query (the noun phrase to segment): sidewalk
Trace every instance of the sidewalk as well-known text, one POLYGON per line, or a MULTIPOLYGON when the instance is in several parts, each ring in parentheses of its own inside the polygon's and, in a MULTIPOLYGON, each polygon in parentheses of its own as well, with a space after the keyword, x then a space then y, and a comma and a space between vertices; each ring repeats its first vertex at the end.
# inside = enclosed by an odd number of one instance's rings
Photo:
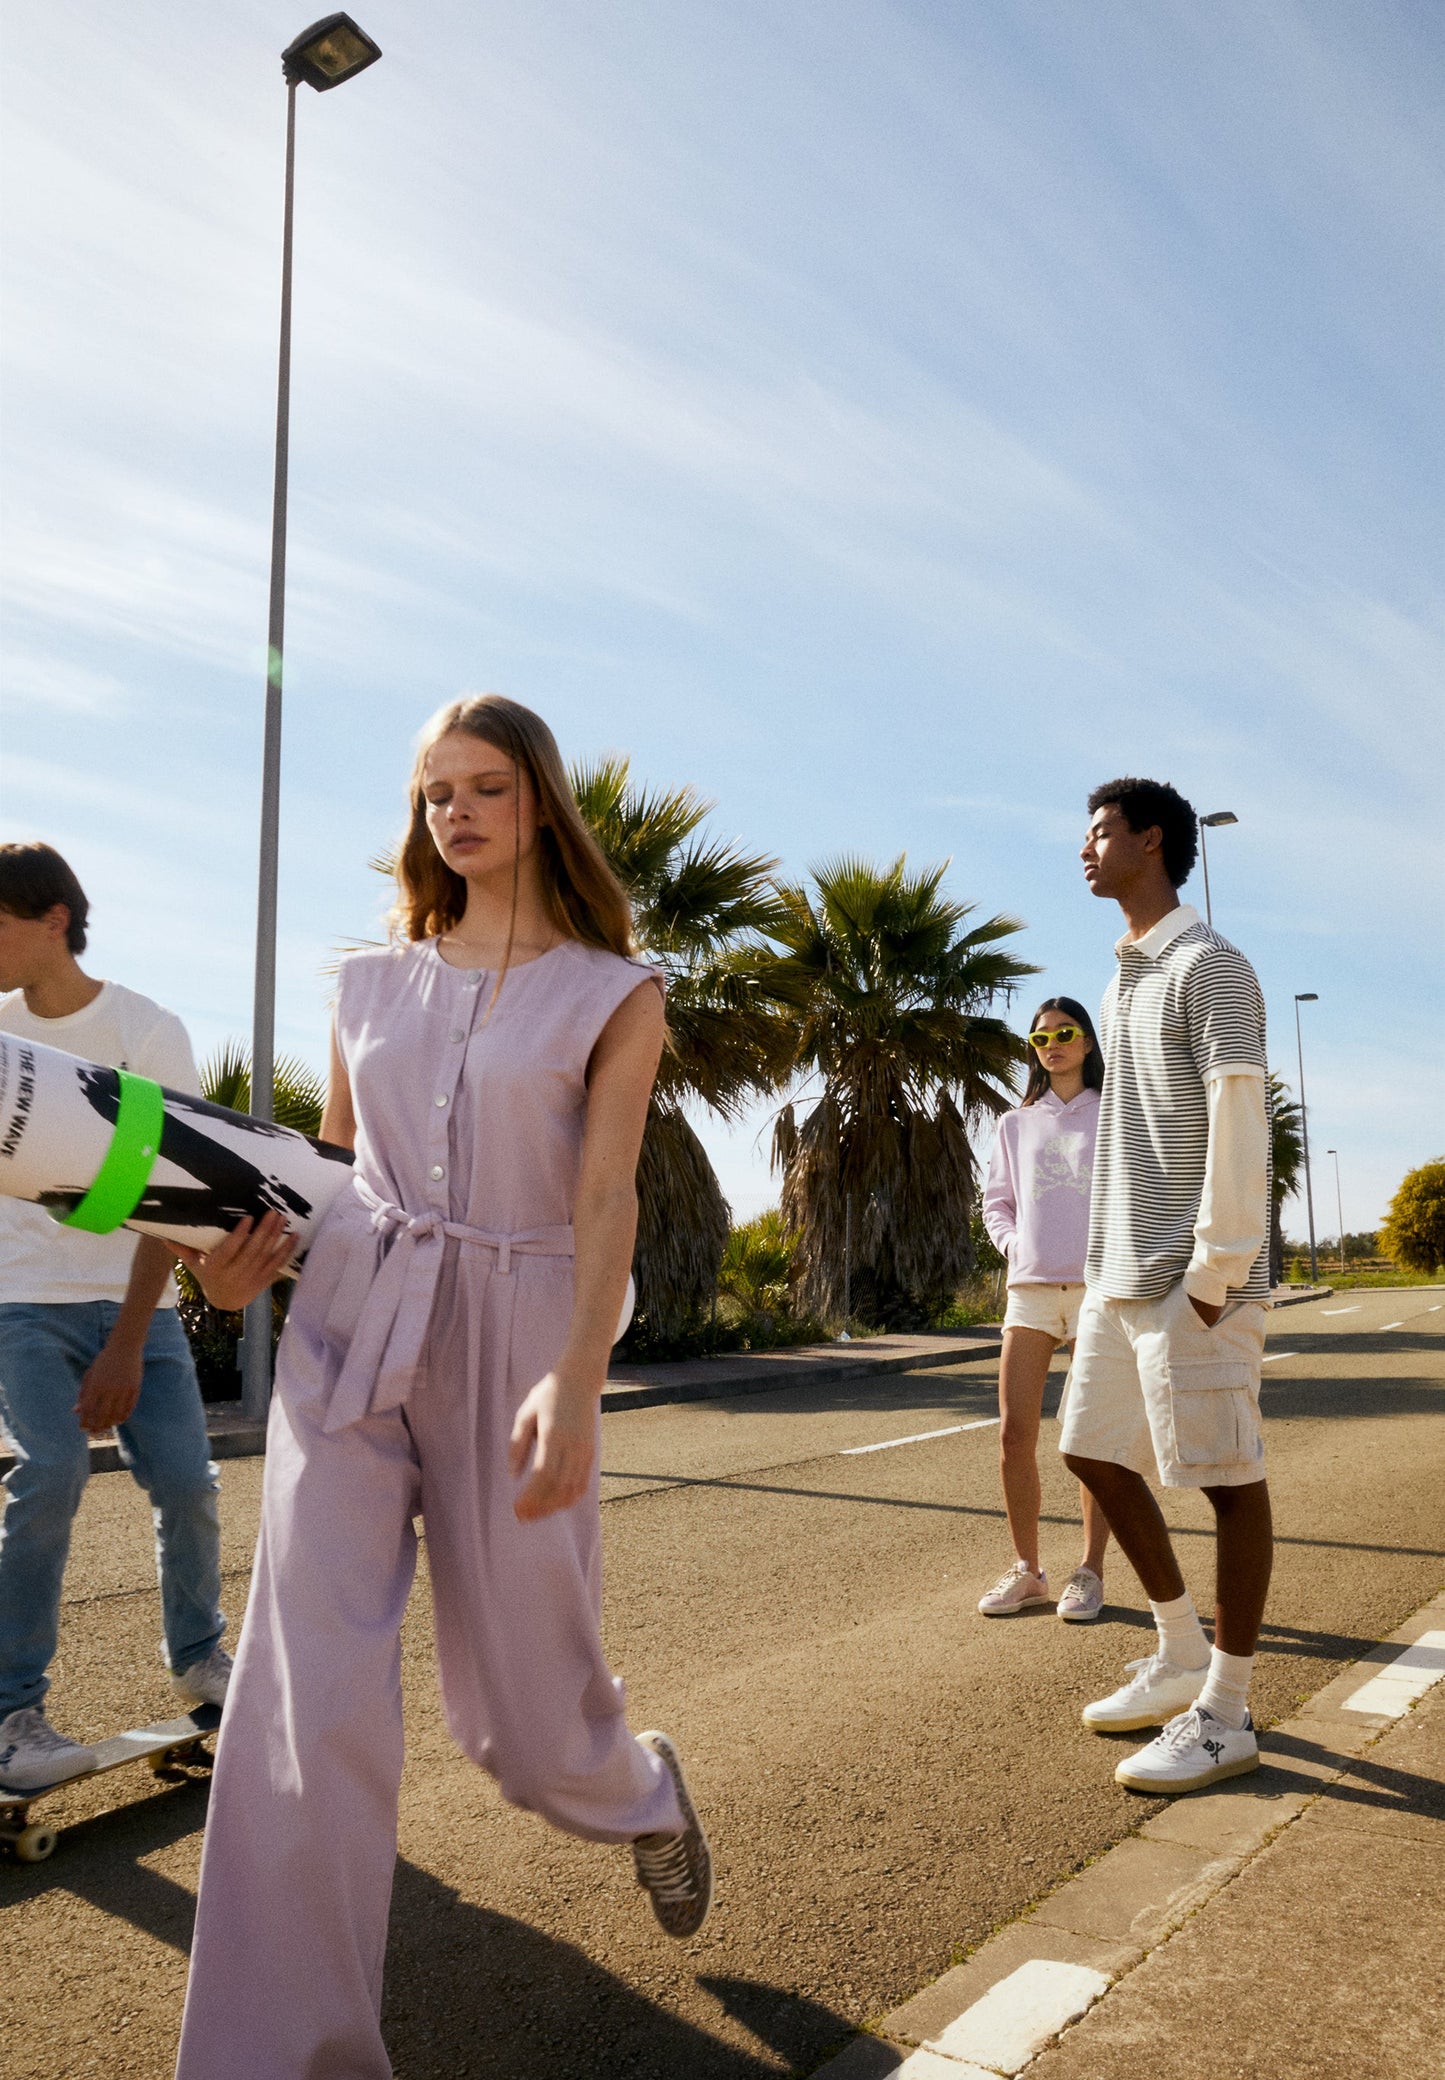
MULTIPOLYGON (((602 1413, 750 1393, 826 1385, 944 1367, 1000 1354, 1001 1330, 988 1325, 968 1332, 889 1335, 660 1364, 615 1363, 602 1397, 602 1413)), ((265 1425, 246 1418, 234 1401, 207 1404, 207 1424, 214 1459, 258 1456, 264 1451, 265 1425)), ((91 1442, 91 1473, 119 1470, 121 1462, 113 1435, 91 1442)), ((0 1476, 14 1463, 0 1429, 0 1476)))
POLYGON ((1262 1768, 1211 1793, 1179 1798, 1051 1895, 822 2068, 814 2080, 991 2080, 1022 2074, 1029 2080, 1425 2080, 1445 2073, 1445 1683, 1445 1592, 1262 1739, 1262 1768))

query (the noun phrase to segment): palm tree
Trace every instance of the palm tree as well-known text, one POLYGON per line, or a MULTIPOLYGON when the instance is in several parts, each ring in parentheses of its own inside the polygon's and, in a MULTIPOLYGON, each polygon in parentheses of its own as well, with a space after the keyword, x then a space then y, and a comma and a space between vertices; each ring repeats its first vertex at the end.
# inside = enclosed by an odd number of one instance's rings
POLYGON ((724 1254, 719 1279, 720 1294, 730 1301, 744 1318, 777 1316, 788 1306, 792 1259, 796 1249, 796 1238, 788 1229, 780 1209, 773 1207, 732 1229, 724 1254))
MULTIPOLYGON (((243 1317, 212 1309, 187 1267, 179 1264, 176 1273, 180 1297, 178 1312, 190 1341, 205 1399, 229 1399, 241 1391, 236 1357, 243 1317)), ((277 1123, 312 1136, 318 1135, 325 1098, 324 1080, 297 1057, 280 1057, 273 1068, 274 1116, 277 1123)), ((228 1041, 200 1066, 201 1095, 208 1101, 245 1114, 250 1108, 250 1053, 240 1042, 228 1041)), ((273 1329, 279 1335, 291 1289, 288 1281, 280 1281, 273 1289, 273 1329)))
POLYGON ((1292 1098, 1290 1088, 1278 1074, 1270 1071, 1267 1086, 1271 1125, 1272 1179, 1269 1236, 1269 1272, 1271 1285, 1282 1284, 1284 1277, 1284 1253, 1281 1205, 1297 1188, 1303 1163, 1303 1136, 1300 1105, 1292 1098))
POLYGON ((887 868, 844 855, 814 870, 815 901, 800 885, 780 889, 785 915, 770 929, 784 950, 768 982, 796 1019, 795 1068, 821 1080, 821 1095, 800 1126, 792 1102, 782 1109, 774 1133, 774 1164, 783 1170, 782 1212, 797 1237, 795 1292, 802 1311, 835 1320, 844 1313, 845 1252, 849 1259, 850 1311, 878 1326, 914 1326, 935 1316, 973 1265, 970 1219, 975 1200, 975 1165, 967 1129, 1009 1105, 1024 1045, 989 1008, 1036 969, 999 945, 1023 927, 1003 914, 964 930, 973 907, 942 895, 943 866, 910 873, 902 854, 887 868))
POLYGON ((669 1037, 651 1102, 638 1169, 639 1225, 635 1261, 638 1312, 652 1342, 671 1343, 699 1326, 713 1304, 731 1221, 726 1199, 684 1107, 699 1101, 724 1119, 736 1119, 754 1094, 778 1087, 792 1062, 791 1022, 764 986, 773 957, 767 942, 781 914, 771 875, 777 862, 699 833, 714 804, 689 787, 657 791, 632 784, 628 760, 616 756, 573 768, 569 776, 579 808, 632 900, 636 932, 644 956, 663 970, 667 980, 669 1037))

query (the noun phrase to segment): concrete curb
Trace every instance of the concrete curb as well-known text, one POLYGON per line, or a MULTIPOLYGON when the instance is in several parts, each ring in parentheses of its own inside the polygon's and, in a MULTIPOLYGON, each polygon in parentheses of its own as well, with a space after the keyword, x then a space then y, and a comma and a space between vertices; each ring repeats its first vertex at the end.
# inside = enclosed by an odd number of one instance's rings
MULTIPOLYGON (((928 1370, 999 1355, 1002 1332, 991 1327, 973 1333, 875 1337, 849 1344, 812 1345, 665 1364, 621 1366, 604 1389, 602 1413, 717 1398, 737 1394, 823 1386, 905 1372, 928 1370)), ((216 1459, 258 1456, 265 1451, 265 1424, 248 1421, 231 1404, 207 1404, 207 1420, 212 1456, 216 1459)), ((118 1443, 109 1438, 91 1442, 90 1473, 121 1470, 118 1443)), ((14 1464, 13 1454, 0 1452, 0 1475, 14 1464)))
POLYGON ((1073 2022, 1223 1889, 1405 1715, 1440 1677, 1438 1653, 1422 1649, 1435 1663, 1420 1674, 1395 1665, 1423 1634, 1445 1632, 1444 1590, 1261 1739, 1262 1767, 1214 1792, 1182 1797, 986 1941, 975 1952, 814 2073, 819 2080, 993 2080, 1022 2073, 1073 2022))

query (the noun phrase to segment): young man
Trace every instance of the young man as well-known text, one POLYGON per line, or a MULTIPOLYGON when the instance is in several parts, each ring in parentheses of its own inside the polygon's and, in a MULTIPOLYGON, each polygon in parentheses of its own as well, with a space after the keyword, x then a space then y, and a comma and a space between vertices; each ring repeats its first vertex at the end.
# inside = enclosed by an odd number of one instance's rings
MULTIPOLYGON (((176 1690, 188 1702, 223 1702, 231 1663, 221 1645, 218 1489, 194 1367, 177 1311, 171 1252, 160 1242, 121 1231, 103 1237, 58 1225, 41 1206, 0 1198, 0 1416, 16 1448, 0 1539, 0 1789, 24 1792, 88 1769, 94 1752, 57 1732, 44 1715, 48 1670, 57 1642, 62 1583, 73 1521, 89 1471, 88 1436, 117 1427, 122 1458, 153 1504, 167 1658, 176 1690)), ((51 847, 36 843, 0 845, 0 993, 0 1028, 109 1066, 126 1068, 177 1089, 198 1090, 190 1043, 178 1019, 136 992, 86 976, 75 958, 86 947, 87 900, 69 866, 51 847)))
POLYGON ((1126 924, 1099 1025, 1106 1069, 1096 1152, 1086 1282, 1061 1445, 1068 1466, 1095 1496, 1148 1594, 1158 1629, 1158 1650, 1118 1692, 1085 1708, 1083 1722, 1099 1732, 1163 1726, 1161 1735, 1117 1768, 1116 1780, 1137 1791, 1186 1792, 1258 1766, 1247 1692, 1273 1557, 1258 1400, 1268 1281, 1269 1138, 1264 1000, 1249 961, 1177 898, 1198 851, 1195 812, 1171 786, 1127 777, 1094 790, 1082 860, 1092 893, 1118 902, 1126 924), (1156 1469, 1164 1486, 1203 1488, 1216 1518, 1217 1604, 1213 1651, 1206 1640, 1145 1475, 1156 1469))

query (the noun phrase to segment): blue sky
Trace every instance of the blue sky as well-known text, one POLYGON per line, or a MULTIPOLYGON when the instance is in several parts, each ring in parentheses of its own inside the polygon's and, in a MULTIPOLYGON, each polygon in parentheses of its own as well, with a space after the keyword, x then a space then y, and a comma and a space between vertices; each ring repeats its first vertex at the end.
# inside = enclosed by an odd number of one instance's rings
MULTIPOLYGON (((1375 1223, 1402 1171, 1445 1145, 1437 1005, 1441 950, 1441 15, 1410 0, 1118 5, 1070 0, 645 0, 364 4, 383 63, 300 110, 279 1043, 321 1063, 329 950, 375 931, 384 889, 365 861, 397 831, 411 738, 432 708, 463 690, 502 689, 544 712, 569 756, 624 749, 647 780, 692 783, 717 800, 716 827, 798 870, 840 849, 951 862, 953 892, 1020 917, 1044 989, 1095 998, 1107 977, 1116 917, 1086 894, 1076 860, 1088 787, 1120 770, 1150 772, 1240 819, 1212 848, 1215 921, 1255 958, 1269 999, 1275 1063, 1294 1080, 1293 991, 1311 989, 1306 1064, 1314 1145, 1339 1148, 1348 1227, 1375 1223)), ((93 894, 93 965, 172 1004, 204 1050, 249 1026, 284 111, 277 54, 307 16, 240 0, 220 18, 180 4, 13 0, 6 27, 4 828, 60 844, 93 894)), ((753 1128, 707 1136, 739 1212, 771 1194, 753 1128)))

